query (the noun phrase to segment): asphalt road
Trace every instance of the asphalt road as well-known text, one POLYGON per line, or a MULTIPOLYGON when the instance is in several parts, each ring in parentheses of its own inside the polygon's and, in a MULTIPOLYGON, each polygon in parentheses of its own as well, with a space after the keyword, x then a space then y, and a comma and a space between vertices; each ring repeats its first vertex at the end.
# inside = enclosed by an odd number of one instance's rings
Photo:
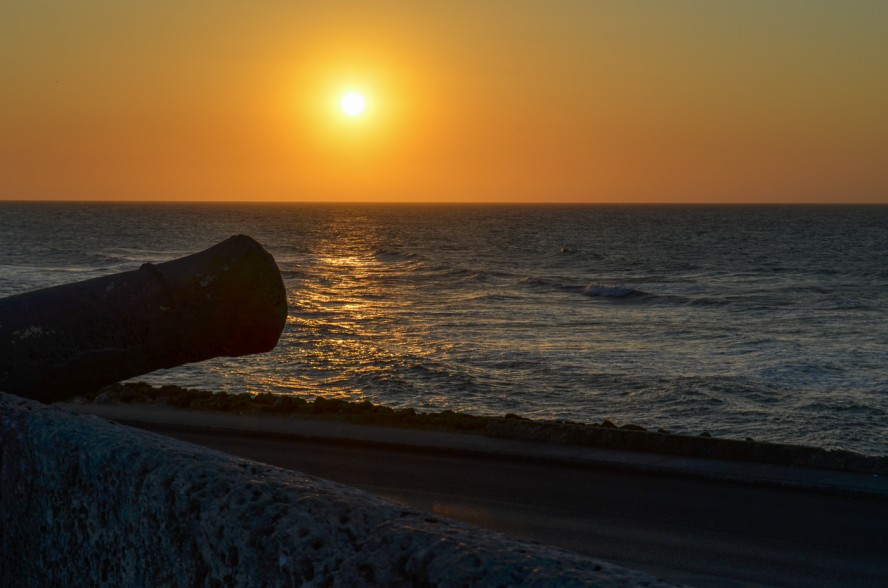
POLYGON ((403 504, 529 540, 551 544, 696 586, 888 587, 888 499, 829 495, 795 490, 502 459, 442 455, 327 442, 285 440, 254 435, 221 434, 198 431, 157 430, 178 438, 252 459, 362 488, 403 504))

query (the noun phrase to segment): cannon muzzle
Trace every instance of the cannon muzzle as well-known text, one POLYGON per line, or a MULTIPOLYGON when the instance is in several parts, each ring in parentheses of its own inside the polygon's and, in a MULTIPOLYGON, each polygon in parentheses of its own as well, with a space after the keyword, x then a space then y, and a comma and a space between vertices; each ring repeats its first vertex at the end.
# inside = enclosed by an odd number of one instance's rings
POLYGON ((143 265, 137 270, 39 290, 0 299, 0 390, 45 402, 53 402, 153 371, 221 356, 238 356, 271 350, 276 345, 286 320, 287 310, 286 294, 281 275, 271 255, 252 239, 239 234, 207 250, 164 263, 143 265))

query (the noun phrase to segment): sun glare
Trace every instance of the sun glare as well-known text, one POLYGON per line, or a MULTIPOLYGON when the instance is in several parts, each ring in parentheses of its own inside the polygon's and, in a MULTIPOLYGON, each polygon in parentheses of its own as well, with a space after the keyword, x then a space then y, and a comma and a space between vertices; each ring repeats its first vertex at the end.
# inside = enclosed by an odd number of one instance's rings
POLYGON ((351 117, 355 117, 360 115, 366 110, 366 102, 364 97, 360 93, 352 91, 343 95, 340 100, 340 108, 344 114, 351 117))

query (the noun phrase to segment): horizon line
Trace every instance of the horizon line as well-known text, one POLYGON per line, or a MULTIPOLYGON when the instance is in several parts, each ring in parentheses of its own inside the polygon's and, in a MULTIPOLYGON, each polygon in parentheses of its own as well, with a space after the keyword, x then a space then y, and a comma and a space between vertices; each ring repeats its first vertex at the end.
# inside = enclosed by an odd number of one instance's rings
POLYGON ((0 203, 55 203, 88 204, 199 204, 217 205, 219 204, 318 205, 461 205, 472 206, 476 205, 493 206, 497 205, 510 206, 524 205, 529 206, 888 206, 888 202, 870 201, 832 202, 783 201, 767 202, 729 201, 672 201, 668 202, 654 201, 596 201, 592 202, 570 201, 480 200, 476 201, 460 200, 308 200, 249 200, 221 199, 217 200, 199 199, 88 199, 42 198, 33 199, 17 198, 0 198, 0 203))

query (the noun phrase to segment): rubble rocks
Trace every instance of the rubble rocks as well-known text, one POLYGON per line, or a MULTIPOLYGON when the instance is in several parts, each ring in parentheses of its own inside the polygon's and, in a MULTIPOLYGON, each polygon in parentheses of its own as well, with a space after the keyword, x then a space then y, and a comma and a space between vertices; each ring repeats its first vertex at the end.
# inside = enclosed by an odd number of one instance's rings
POLYGON ((608 420, 591 424, 565 422, 535 421, 511 413, 501 417, 480 416, 446 410, 441 412, 420 413, 411 408, 396 409, 367 402, 349 402, 341 399, 318 397, 313 400, 269 394, 258 395, 217 393, 171 386, 156 388, 144 383, 125 383, 109 386, 91 394, 89 398, 101 397, 123 402, 161 403, 183 408, 208 409, 248 414, 297 415, 310 418, 336 419, 356 423, 467 432, 497 437, 666 454, 784 465, 791 465, 888 475, 888 457, 872 457, 844 451, 794 445, 716 438, 707 433, 699 435, 678 435, 659 428, 655 433, 633 423, 619 426, 608 420))

